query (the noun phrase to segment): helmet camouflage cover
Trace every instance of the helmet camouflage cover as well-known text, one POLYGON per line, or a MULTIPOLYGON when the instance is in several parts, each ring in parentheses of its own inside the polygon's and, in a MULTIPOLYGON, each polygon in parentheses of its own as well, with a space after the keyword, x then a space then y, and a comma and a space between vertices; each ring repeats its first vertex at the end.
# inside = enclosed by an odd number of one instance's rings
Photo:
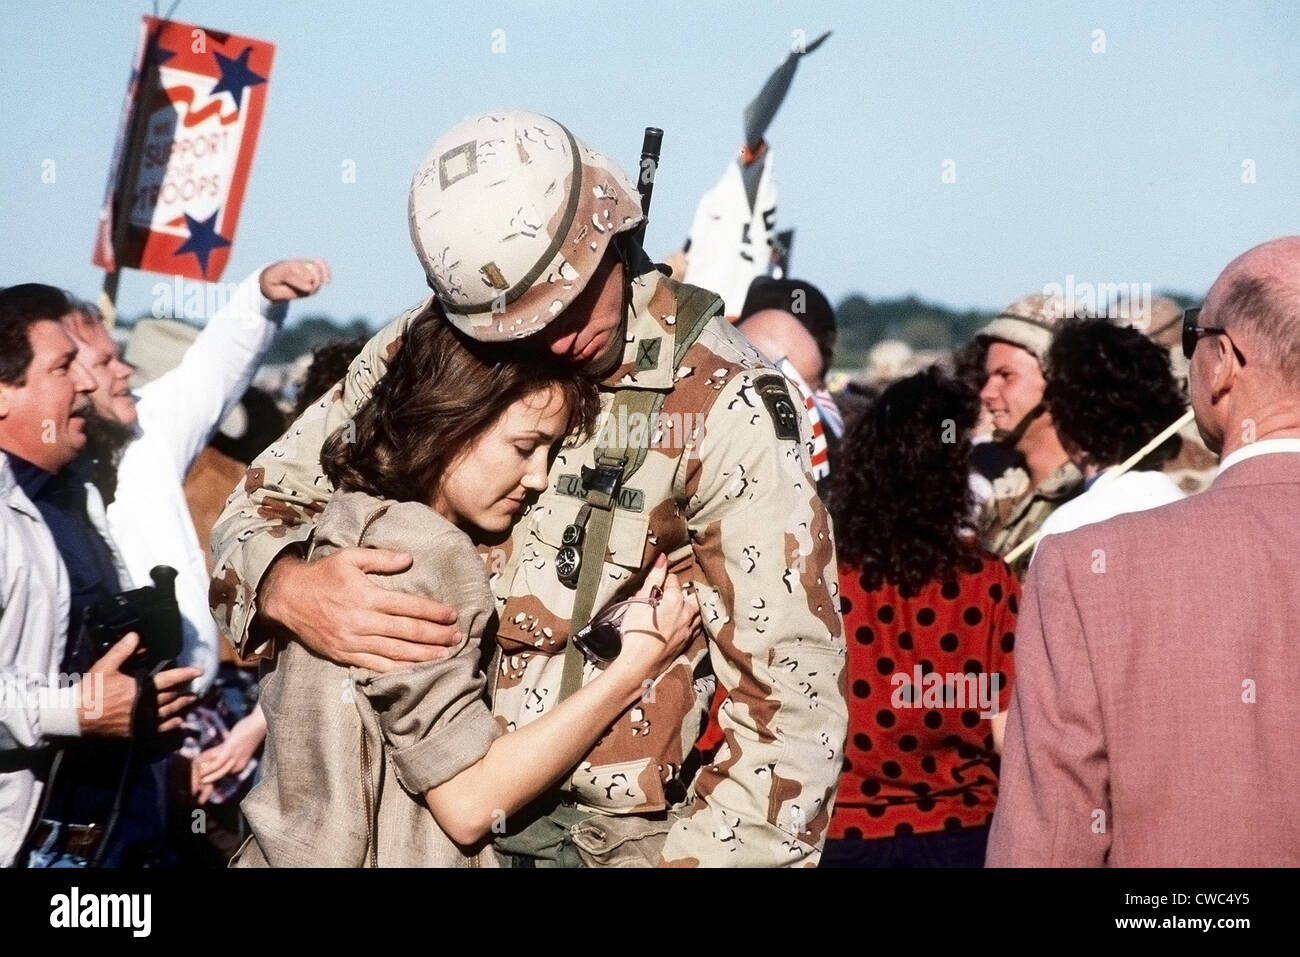
MULTIPOLYGON (((1018 346, 1032 354, 1042 365, 1056 331, 1066 319, 1067 304, 1063 295, 1035 293, 1019 297, 1000 311, 996 317, 977 332, 975 338, 984 343, 999 341, 1018 346)), ((1075 307, 1074 317, 1085 318, 1089 315, 1082 303, 1075 307)))
POLYGON ((556 120, 524 110, 468 117, 437 140, 416 171, 410 191, 408 213, 411 236, 431 287, 450 320, 464 333, 481 341, 502 341, 532 335, 558 316, 582 292, 614 235, 635 228, 643 218, 636 187, 610 160, 586 146, 556 120))

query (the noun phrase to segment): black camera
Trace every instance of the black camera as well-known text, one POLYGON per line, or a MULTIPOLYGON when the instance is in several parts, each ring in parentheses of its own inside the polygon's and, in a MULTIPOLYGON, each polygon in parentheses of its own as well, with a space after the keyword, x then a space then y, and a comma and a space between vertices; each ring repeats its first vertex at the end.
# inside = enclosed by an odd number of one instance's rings
POLYGON ((143 652, 132 657, 122 668, 128 674, 154 674, 174 664, 182 650, 181 618, 175 595, 176 569, 160 564, 149 571, 154 585, 121 592, 98 601, 87 608, 84 621, 96 661, 128 632, 137 632, 143 652))

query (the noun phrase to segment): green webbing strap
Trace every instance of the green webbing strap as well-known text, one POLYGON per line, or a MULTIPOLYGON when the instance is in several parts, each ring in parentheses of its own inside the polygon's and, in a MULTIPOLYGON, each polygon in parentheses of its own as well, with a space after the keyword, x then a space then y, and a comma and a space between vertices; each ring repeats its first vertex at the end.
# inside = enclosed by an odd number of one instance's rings
MULTIPOLYGON (((593 613, 617 503, 617 494, 610 496, 592 490, 588 495, 581 560, 568 633, 573 635, 589 623, 593 613)), ((678 368, 687 350, 696 340, 709 320, 723 309, 722 300, 713 292, 682 284, 676 290, 678 320, 672 368, 678 368)), ((667 392, 648 389, 622 389, 615 393, 609 414, 616 422, 623 413, 630 422, 633 415, 645 416, 644 421, 653 421, 666 398, 667 392)), ((647 443, 631 448, 621 446, 598 446, 595 453, 596 466, 617 466, 621 471, 620 488, 633 476, 643 463, 648 452, 648 441, 654 429, 644 429, 647 443)), ((566 643, 564 668, 558 701, 564 701, 581 686, 585 658, 574 642, 566 643)), ((626 434, 615 437, 616 444, 625 441, 626 434)))
MULTIPOLYGON (((570 622, 570 636, 585 627, 591 620, 604 566, 604 559, 612 530, 614 513, 617 503, 617 490, 613 496, 591 490, 587 497, 586 516, 581 560, 570 622)), ((615 394, 610 413, 619 422, 620 410, 626 410, 624 421, 630 421, 633 414, 652 415, 665 398, 659 391, 623 389, 615 394)), ((632 475, 644 459, 647 449, 631 450, 621 446, 617 447, 597 447, 595 457, 596 465, 618 468, 621 476, 620 484, 632 475)), ((564 670, 558 700, 564 701, 581 686, 585 658, 574 642, 570 641, 566 645, 564 670)), ((616 442, 626 438, 620 435, 616 442)))
POLYGON ((687 349, 694 344, 709 319, 723 311, 724 303, 717 294, 698 287, 679 283, 676 294, 677 304, 677 332, 674 351, 674 369, 679 367, 687 349))

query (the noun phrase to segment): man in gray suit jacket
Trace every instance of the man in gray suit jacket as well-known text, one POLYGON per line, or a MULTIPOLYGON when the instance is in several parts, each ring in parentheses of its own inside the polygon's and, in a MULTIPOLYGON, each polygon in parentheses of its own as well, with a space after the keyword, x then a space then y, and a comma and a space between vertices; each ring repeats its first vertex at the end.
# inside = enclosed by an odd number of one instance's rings
POLYGON ((985 861, 992 866, 1300 866, 1300 461, 1300 237, 1287 237, 1258 246, 1233 261, 1216 280, 1201 311, 1185 318, 1184 347, 1191 361, 1190 393, 1198 427, 1208 447, 1221 456, 1219 472, 1207 491, 1165 507, 1128 515, 1043 540, 1028 577, 1016 639, 1017 677, 1008 719, 1001 788, 985 861))

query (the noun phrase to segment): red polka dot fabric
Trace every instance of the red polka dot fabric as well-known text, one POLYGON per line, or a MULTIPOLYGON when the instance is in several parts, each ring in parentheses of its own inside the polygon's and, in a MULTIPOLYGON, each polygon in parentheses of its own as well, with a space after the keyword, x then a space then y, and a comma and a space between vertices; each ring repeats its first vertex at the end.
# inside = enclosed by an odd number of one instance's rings
POLYGON ((848 651, 849 729, 845 762, 829 832, 831 838, 874 838, 985 826, 991 819, 997 792, 997 756, 993 749, 991 714, 1003 712, 1010 703, 1015 625, 1020 595, 1020 585, 1001 558, 981 553, 978 570, 961 572, 954 581, 928 583, 916 596, 904 598, 893 584, 866 592, 856 569, 842 564, 839 569, 848 651))

